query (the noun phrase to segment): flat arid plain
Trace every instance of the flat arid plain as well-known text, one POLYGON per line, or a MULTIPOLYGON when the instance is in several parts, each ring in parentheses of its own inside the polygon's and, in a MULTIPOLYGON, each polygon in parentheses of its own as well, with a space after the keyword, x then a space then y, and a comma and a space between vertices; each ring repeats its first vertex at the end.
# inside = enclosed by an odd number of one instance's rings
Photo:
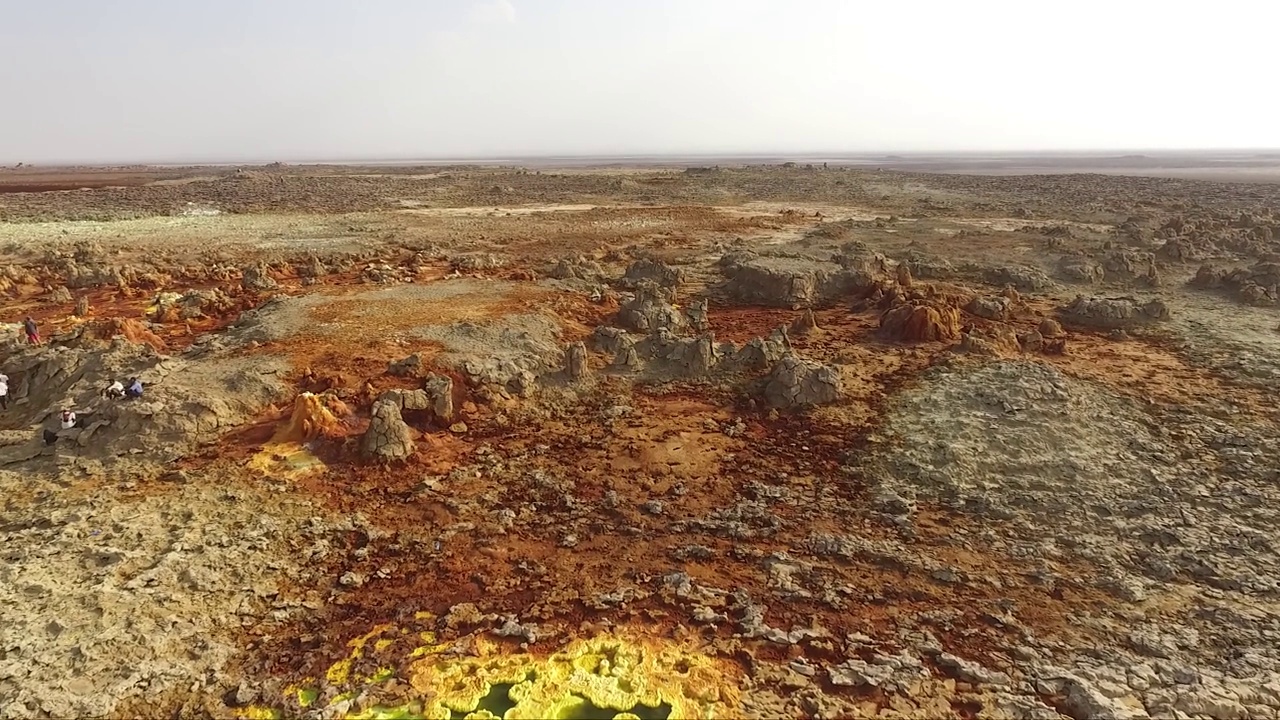
POLYGON ((926 159, 608 167, 349 166, 14 169, 0 171, 0 369, 8 378, 8 407, 0 412, 0 717, 487 718, 1280 718, 1280 183, 1280 172, 1277 159, 1128 159, 926 159), (141 398, 105 398, 104 388, 139 378, 141 398), (21 323, 35 320, 43 342, 28 345, 21 323))

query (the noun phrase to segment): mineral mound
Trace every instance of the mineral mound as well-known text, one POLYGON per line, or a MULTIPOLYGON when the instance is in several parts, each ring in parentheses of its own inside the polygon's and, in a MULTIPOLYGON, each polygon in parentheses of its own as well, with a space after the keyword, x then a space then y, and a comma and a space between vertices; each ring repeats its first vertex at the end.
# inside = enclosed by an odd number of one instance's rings
POLYGON ((1167 306, 1158 299, 1143 303, 1133 297, 1109 298, 1077 296, 1073 302, 1059 310, 1059 315, 1064 321, 1079 325, 1103 328, 1127 328, 1149 324, 1167 318, 1169 314, 1167 306))
POLYGON ((746 255, 726 256, 722 263, 722 272, 727 279, 726 290, 733 298, 741 302, 796 309, 829 303, 871 282, 871 276, 863 271, 847 269, 836 263, 802 258, 746 255))
POLYGON ((889 309, 880 316, 880 334, 888 339, 911 342, 957 341, 960 336, 960 315, 956 308, 935 303, 921 302, 907 302, 889 309))

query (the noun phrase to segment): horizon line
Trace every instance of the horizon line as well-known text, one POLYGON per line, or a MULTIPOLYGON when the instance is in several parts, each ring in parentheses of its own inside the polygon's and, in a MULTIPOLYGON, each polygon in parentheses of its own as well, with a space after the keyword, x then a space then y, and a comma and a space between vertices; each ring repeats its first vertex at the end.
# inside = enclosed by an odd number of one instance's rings
POLYGON ((1082 149, 967 150, 792 151, 776 151, 633 153, 567 153, 416 156, 388 157, 368 156, 274 159, 249 157, 236 159, 178 159, 9 162, 0 163, 0 169, 37 168, 182 167, 264 166, 278 163, 297 166, 342 165, 414 165, 470 165, 503 164, 521 161, 606 161, 649 160, 674 162, 689 160, 789 160, 894 159, 943 157, 1002 157, 1006 158, 1098 155, 1109 157, 1141 156, 1146 154, 1183 155, 1224 154, 1280 155, 1280 147, 1236 148, 1106 148, 1082 149))

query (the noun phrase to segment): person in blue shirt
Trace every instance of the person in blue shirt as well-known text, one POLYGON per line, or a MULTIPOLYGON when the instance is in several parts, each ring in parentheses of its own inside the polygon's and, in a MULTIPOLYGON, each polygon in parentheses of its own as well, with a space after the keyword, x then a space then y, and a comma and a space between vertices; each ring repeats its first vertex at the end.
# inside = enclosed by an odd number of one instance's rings
POLYGON ((143 386, 140 380, 136 377, 132 377, 126 389, 126 395, 131 398, 138 398, 142 396, 143 392, 143 386))

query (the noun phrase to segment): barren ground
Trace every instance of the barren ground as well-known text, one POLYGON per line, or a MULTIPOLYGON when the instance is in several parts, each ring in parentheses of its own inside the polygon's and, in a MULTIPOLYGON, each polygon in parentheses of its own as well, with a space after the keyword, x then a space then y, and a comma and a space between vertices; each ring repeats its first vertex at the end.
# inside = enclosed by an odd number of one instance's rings
POLYGON ((954 175, 818 167, 663 169, 253 167, 0 172, 0 368, 9 378, 9 407, 1 413, 0 717, 687 717, 1280 718, 1280 418, 1273 402, 1280 379, 1280 185, 1101 175, 954 175), (146 384, 141 399, 105 400, 106 384, 136 376, 146 384), (18 322, 37 320, 46 343, 25 345, 18 322), (63 407, 81 415, 76 429, 58 429, 63 407))

